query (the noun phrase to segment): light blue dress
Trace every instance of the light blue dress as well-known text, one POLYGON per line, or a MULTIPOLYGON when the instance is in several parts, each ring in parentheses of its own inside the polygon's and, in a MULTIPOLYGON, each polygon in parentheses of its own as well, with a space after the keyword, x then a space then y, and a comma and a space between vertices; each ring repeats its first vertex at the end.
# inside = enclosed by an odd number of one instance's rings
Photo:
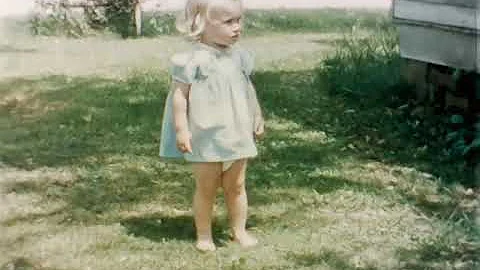
POLYGON ((192 153, 183 154, 176 148, 176 135, 173 114, 172 91, 168 94, 164 109, 160 147, 160 156, 166 158, 184 158, 188 161, 195 162, 224 162, 253 157, 257 155, 254 136, 256 108, 256 95, 249 78, 254 66, 254 58, 250 52, 235 46, 227 50, 220 50, 204 44, 200 43, 193 46, 190 51, 176 54, 171 58, 171 75, 173 80, 191 85, 188 103, 188 124, 192 137, 192 153))

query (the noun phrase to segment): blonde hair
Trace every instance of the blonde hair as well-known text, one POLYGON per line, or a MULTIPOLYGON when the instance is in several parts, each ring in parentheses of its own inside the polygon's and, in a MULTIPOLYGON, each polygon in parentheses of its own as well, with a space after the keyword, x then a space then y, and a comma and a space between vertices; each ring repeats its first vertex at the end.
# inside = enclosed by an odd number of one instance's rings
POLYGON ((207 20, 211 20, 210 13, 212 7, 219 3, 225 4, 227 2, 238 2, 243 5, 242 0, 187 0, 184 11, 178 18, 177 16, 176 26, 178 31, 185 34, 189 37, 197 41, 200 40, 201 36, 204 32, 207 20))

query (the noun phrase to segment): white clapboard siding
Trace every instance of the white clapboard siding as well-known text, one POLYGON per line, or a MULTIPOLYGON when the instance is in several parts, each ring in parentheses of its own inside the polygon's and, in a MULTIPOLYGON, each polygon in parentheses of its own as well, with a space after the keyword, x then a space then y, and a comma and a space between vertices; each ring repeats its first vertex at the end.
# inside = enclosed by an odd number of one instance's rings
POLYGON ((418 0, 416 1, 422 2, 439 4, 446 5, 458 6, 461 7, 474 8, 478 6, 478 0, 418 0))
POLYGON ((424 27, 420 26, 404 25, 400 25, 398 28, 400 36, 400 52, 403 57, 418 60, 425 62, 465 69, 468 70, 476 70, 479 63, 477 48, 477 40, 475 36, 438 29, 424 27))
POLYGON ((449 4, 442 4, 431 2, 404 0, 397 0, 394 7, 394 18, 400 19, 424 22, 432 23, 442 25, 452 26, 473 29, 477 29, 477 9, 463 6, 457 6, 449 4))
POLYGON ((400 52, 403 57, 431 63, 480 72, 480 9, 479 0, 394 0, 393 13, 394 21, 398 27, 400 39, 400 52))

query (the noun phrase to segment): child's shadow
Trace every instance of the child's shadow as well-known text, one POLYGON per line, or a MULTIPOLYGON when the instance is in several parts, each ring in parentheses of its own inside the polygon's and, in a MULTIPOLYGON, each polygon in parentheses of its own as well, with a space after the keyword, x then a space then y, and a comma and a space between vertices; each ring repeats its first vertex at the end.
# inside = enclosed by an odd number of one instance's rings
MULTIPOLYGON (((146 217, 135 217, 122 220, 120 223, 127 229, 127 233, 136 237, 143 237, 155 242, 163 242, 171 240, 189 241, 193 242, 196 237, 194 224, 192 216, 177 216, 153 215, 146 217)), ((216 219, 213 224, 213 236, 217 246, 224 246, 229 241, 230 237, 228 231, 228 226, 221 221, 217 223, 216 219)))

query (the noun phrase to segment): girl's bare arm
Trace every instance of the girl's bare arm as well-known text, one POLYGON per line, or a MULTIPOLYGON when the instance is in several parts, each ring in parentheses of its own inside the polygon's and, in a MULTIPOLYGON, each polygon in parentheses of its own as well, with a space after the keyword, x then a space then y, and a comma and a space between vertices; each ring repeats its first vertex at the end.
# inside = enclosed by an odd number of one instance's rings
POLYGON ((190 85, 188 84, 178 82, 174 82, 173 87, 173 112, 175 128, 177 136, 177 148, 182 152, 191 152, 191 146, 190 141, 191 137, 188 126, 187 114, 188 108, 188 101, 190 89, 190 85))
POLYGON ((252 82, 249 82, 250 86, 249 88, 251 92, 251 96, 253 97, 255 104, 255 115, 254 113, 255 121, 255 135, 257 139, 259 139, 263 137, 264 133, 264 122, 263 113, 258 99, 257 96, 256 90, 252 82))

